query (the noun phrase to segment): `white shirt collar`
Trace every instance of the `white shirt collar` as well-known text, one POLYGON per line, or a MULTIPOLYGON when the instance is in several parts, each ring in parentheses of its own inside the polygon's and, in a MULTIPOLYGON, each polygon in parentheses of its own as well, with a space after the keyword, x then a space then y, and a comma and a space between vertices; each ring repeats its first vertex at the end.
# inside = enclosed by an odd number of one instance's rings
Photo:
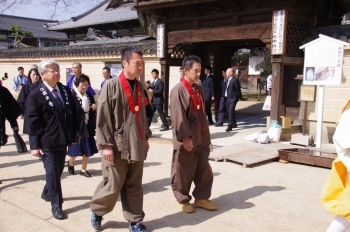
POLYGON ((54 91, 52 90, 55 89, 59 92, 59 87, 58 89, 57 83, 55 87, 56 88, 51 88, 53 87, 49 86, 44 80, 43 83, 49 90, 50 92, 54 91))

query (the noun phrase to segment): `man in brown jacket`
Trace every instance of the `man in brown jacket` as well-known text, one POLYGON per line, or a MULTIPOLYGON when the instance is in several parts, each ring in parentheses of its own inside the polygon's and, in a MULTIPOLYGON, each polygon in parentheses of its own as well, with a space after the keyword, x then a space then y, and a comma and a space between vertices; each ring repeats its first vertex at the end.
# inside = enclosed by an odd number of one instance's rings
POLYGON ((216 210, 217 206, 210 201, 211 192, 213 180, 213 173, 208 159, 210 151, 210 135, 208 121, 206 120, 204 94, 202 88, 194 83, 198 81, 201 71, 201 59, 196 56, 187 56, 184 60, 182 65, 185 75, 182 81, 173 88, 170 95, 170 110, 173 132, 173 144, 174 148, 172 161, 171 174, 171 184, 174 195, 179 204, 180 209, 184 212, 189 213, 194 212, 194 208, 190 203, 191 197, 189 193, 192 182, 196 185, 192 194, 195 199, 194 204, 197 207, 201 207, 210 210, 216 210))
POLYGON ((91 202, 91 223, 94 229, 101 230, 101 224, 102 216, 112 211, 120 193, 124 217, 130 223, 129 230, 132 232, 147 232, 146 227, 141 223, 145 215, 143 211, 143 194, 142 183, 143 167, 149 147, 148 138, 150 133, 147 123, 145 104, 147 103, 144 96, 142 84, 136 79, 141 75, 144 63, 142 53, 138 48, 131 47, 123 49, 121 56, 123 71, 118 78, 109 79, 103 87, 99 101, 97 116, 97 143, 102 155, 102 167, 103 179, 97 187, 91 202))

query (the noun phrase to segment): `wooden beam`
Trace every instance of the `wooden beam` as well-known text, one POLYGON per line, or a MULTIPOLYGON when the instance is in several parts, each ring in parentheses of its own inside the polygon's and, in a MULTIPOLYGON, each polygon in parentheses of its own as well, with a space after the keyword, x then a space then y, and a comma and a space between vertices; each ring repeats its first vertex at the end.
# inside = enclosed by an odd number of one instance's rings
POLYGON ((215 2, 219 0, 199 0, 201 1, 195 0, 190 0, 192 1, 186 0, 153 0, 151 1, 145 2, 139 1, 136 6, 134 6, 137 10, 144 11, 146 11, 154 9, 161 9, 167 7, 167 8, 171 7, 175 7, 192 5, 196 5, 200 3, 215 2))
POLYGON ((168 45, 175 45, 179 43, 209 42, 216 41, 232 40, 251 39, 255 39, 266 40, 271 39, 271 31, 272 23, 258 23, 256 24, 242 25, 238 26, 226 27, 211 29, 188 30, 169 32, 168 35, 168 45))
POLYGON ((278 62, 272 62, 272 84, 271 103, 271 107, 270 116, 271 120, 273 120, 279 122, 280 120, 280 116, 284 115, 283 112, 285 109, 284 105, 282 103, 283 96, 284 76, 284 67, 282 63, 278 62))

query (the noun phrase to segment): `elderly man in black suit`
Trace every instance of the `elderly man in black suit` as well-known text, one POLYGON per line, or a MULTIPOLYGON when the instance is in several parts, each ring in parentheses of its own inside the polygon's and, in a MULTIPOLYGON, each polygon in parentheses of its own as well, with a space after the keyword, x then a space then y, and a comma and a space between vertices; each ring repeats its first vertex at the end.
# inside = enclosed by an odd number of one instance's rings
POLYGON ((51 201, 51 211, 54 217, 59 220, 65 219, 66 217, 62 210, 62 205, 63 201, 61 183, 60 179, 64 168, 66 153, 68 144, 77 143, 79 139, 79 130, 75 108, 75 102, 69 89, 59 82, 60 78, 60 69, 58 63, 52 60, 42 60, 38 67, 39 72, 42 78, 43 82, 35 88, 31 90, 27 98, 26 103, 25 119, 28 123, 28 130, 31 155, 38 157, 43 161, 46 174, 46 184, 40 197, 46 201, 51 201))
MULTIPOLYGON (((153 115, 156 110, 157 110, 162 122, 162 126, 163 128, 159 131, 164 131, 169 130, 169 126, 164 113, 163 108, 164 99, 163 95, 164 89, 164 83, 159 77, 159 72, 156 68, 151 71, 152 76, 154 80, 148 88, 149 93, 150 92, 154 94, 153 95, 151 102, 151 104, 153 115)), ((150 127, 153 117, 153 116, 148 118, 148 124, 150 127)))
POLYGON ((205 111, 208 118, 209 124, 211 125, 215 124, 213 122, 211 110, 211 104, 212 100, 215 100, 214 89, 214 78, 211 74, 212 70, 212 68, 210 65, 206 65, 204 69, 204 73, 205 75, 202 81, 202 87, 204 92, 205 102, 205 111))
POLYGON ((226 90, 227 86, 227 79, 226 72, 227 68, 223 68, 222 71, 223 81, 222 79, 221 86, 221 93, 220 102, 219 106, 218 119, 215 125, 215 127, 218 127, 223 126, 224 117, 226 112, 227 112, 226 105, 226 101, 227 97, 225 97, 226 90))
POLYGON ((240 98, 241 99, 243 98, 242 97, 239 80, 235 77, 233 75, 233 70, 234 69, 230 68, 226 71, 227 80, 227 84, 225 93, 226 101, 226 108, 228 112, 229 116, 229 120, 227 128, 225 131, 228 132, 232 131, 233 128, 237 128, 237 124, 235 115, 235 111, 236 105, 240 98))

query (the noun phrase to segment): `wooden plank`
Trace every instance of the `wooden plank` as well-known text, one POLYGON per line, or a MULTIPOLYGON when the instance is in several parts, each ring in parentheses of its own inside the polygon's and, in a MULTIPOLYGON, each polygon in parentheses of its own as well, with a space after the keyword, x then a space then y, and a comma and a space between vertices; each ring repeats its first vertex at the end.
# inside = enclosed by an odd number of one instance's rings
POLYGON ((211 29, 187 30, 168 32, 168 45, 175 45, 179 43, 188 43, 213 41, 228 40, 253 39, 271 39, 271 27, 272 27, 271 23, 255 23, 257 24, 242 25, 238 26, 226 27, 211 29))

